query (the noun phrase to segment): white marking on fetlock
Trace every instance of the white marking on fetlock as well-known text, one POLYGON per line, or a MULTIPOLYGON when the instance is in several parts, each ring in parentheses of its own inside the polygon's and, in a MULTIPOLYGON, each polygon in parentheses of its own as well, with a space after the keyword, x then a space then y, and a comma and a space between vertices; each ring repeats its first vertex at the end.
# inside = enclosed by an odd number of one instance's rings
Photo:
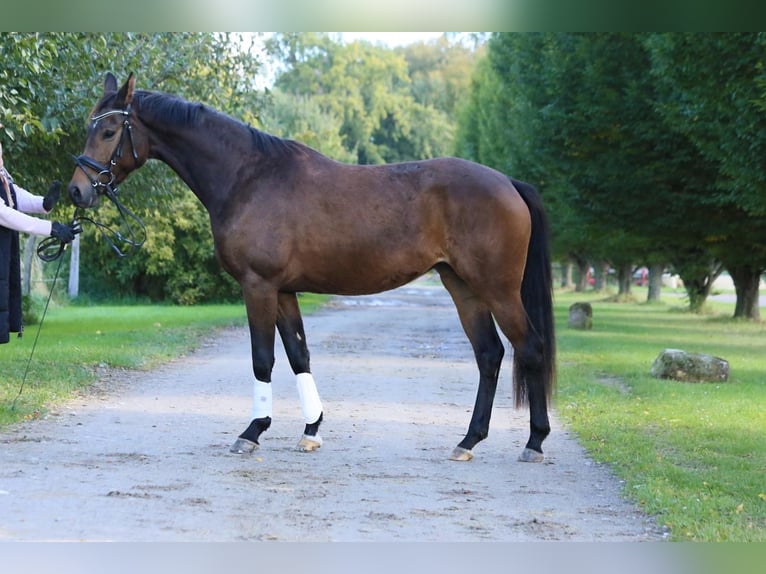
POLYGON ((301 373, 296 375, 296 383, 303 416, 306 424, 311 424, 316 423, 322 413, 322 405, 318 393, 314 379, 311 373, 301 373))
POLYGON ((257 380, 254 382, 253 397, 252 419, 258 419, 272 416, 272 385, 269 383, 265 383, 257 380))

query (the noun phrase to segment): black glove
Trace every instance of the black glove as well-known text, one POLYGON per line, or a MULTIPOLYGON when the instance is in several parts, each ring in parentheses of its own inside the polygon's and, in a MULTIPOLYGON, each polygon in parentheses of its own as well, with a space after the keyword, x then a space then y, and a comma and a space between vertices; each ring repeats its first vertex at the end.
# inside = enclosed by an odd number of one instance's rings
POLYGON ((81 233, 82 229, 79 223, 67 224, 62 224, 58 222, 52 222, 51 236, 54 237, 63 243, 69 243, 74 240, 76 234, 81 233))
POLYGON ((60 194, 61 182, 57 180, 52 182, 48 192, 43 200, 43 207, 46 212, 50 212, 55 206, 60 198, 60 194))

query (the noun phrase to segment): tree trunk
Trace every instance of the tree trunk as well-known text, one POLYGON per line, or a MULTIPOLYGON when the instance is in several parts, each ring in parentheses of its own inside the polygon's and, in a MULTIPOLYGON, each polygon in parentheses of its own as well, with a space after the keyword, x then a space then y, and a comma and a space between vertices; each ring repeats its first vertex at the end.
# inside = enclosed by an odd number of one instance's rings
POLYGON ((568 289, 574 289, 574 266, 571 262, 567 262, 567 273, 564 279, 565 283, 564 286, 568 289))
POLYGON ((573 266, 570 261, 566 261, 561 264, 561 287, 566 289, 574 287, 573 276, 573 266))
POLYGON ((699 313, 702 309, 711 290, 713 282, 717 276, 710 275, 691 277, 681 276, 689 299, 689 310, 695 313, 699 313))
POLYGON ((746 265, 740 266, 733 266, 728 269, 734 283, 736 292, 736 302, 734 314, 734 318, 745 318, 755 320, 760 320, 759 297, 759 291, 760 277, 763 270, 746 265))
POLYGON ((631 294, 632 278, 633 275, 632 270, 632 264, 621 264, 617 266, 618 278, 618 291, 617 298, 626 298, 631 294))
POLYGON ((609 266, 608 262, 603 262, 598 265, 594 266, 595 274, 595 278, 594 289, 597 291, 601 291, 607 288, 607 282, 609 266))
POLYGON ((696 313, 701 311, 712 287, 713 283, 722 271, 722 265, 707 252, 700 249, 693 249, 677 253, 674 259, 673 264, 683 282, 689 301, 689 310, 696 313))
POLYGON ((648 289, 647 302, 659 302, 661 297, 662 280, 662 276, 664 269, 664 264, 651 264, 648 268, 648 289))
POLYGON ((574 262, 577 270, 577 277, 575 291, 578 292, 583 292, 587 290, 588 282, 589 262, 585 259, 577 257, 573 257, 574 262))

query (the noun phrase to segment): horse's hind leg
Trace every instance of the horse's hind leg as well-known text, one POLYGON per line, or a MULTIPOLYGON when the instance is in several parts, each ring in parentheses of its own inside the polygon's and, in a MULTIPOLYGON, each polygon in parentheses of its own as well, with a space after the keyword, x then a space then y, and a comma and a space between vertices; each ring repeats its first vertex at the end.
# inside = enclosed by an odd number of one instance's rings
POLYGON ((278 299, 279 303, 276 324, 283 342, 290 365, 296 376, 296 382, 303 415, 305 423, 304 433, 298 444, 298 449, 307 452, 314 451, 321 446, 322 440, 318 432, 323 417, 322 406, 313 377, 310 371, 309 361, 310 357, 296 293, 280 293, 278 299))
POLYGON ((479 442, 488 436, 490 419, 497 386, 499 371, 504 353, 503 345, 497 333, 492 316, 486 304, 475 295, 461 278, 457 276, 451 268, 441 265, 437 269, 447 290, 451 295, 457 309, 462 326, 473 348, 479 371, 479 384, 473 412, 467 433, 463 439, 453 451, 450 458, 459 462, 473 459, 472 449, 479 442))
POLYGON ((544 369, 543 342, 540 337, 528 324, 526 316, 520 302, 515 305, 500 305, 493 307, 493 314, 501 329, 511 341, 514 348, 514 374, 515 401, 517 408, 528 402, 530 413, 530 435, 524 450, 519 457, 520 462, 542 462, 544 458, 541 445, 550 432, 550 426, 547 407, 547 397, 544 387, 544 369))

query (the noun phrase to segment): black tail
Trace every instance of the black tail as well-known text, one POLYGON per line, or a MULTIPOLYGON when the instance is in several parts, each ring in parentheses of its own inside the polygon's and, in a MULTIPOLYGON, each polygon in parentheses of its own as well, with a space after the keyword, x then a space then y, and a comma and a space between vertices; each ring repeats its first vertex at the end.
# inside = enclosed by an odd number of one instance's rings
POLYGON ((521 290, 522 301, 528 317, 528 326, 524 352, 514 352, 514 390, 516 407, 527 405, 529 392, 539 396, 543 392, 549 404, 555 387, 556 369, 555 365, 556 347, 554 328, 553 301, 553 287, 549 241, 550 235, 547 218, 540 195, 534 187, 526 183, 515 180, 511 180, 528 207, 531 215, 532 229, 527 255, 527 260, 521 290), (541 388, 529 390, 526 385, 541 385, 541 388), (529 360, 528 352, 533 354, 534 360, 529 360))

